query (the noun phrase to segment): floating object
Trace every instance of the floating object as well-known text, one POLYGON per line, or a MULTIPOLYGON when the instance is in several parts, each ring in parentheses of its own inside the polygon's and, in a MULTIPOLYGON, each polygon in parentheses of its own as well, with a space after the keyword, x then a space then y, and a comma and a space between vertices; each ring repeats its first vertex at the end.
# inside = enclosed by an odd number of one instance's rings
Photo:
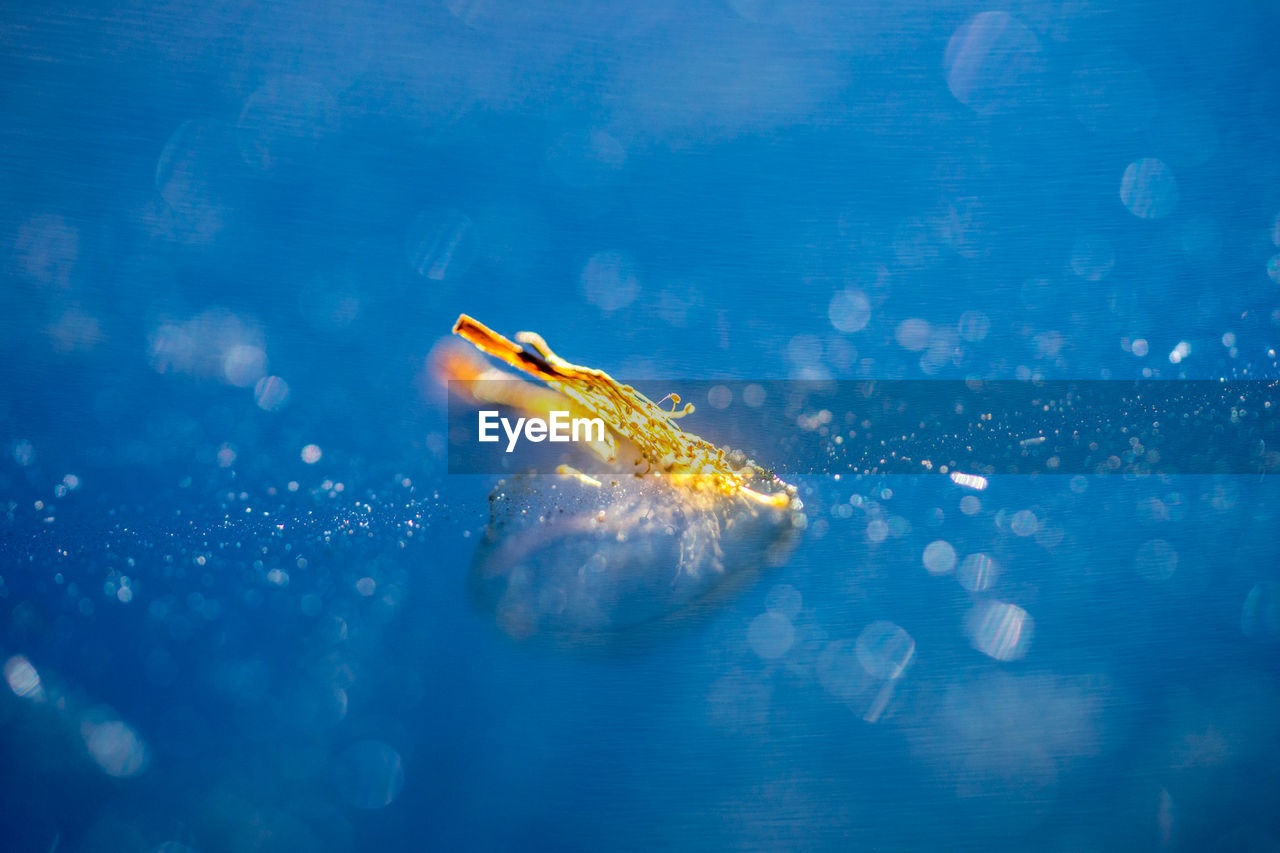
POLYGON ((490 496, 491 516, 472 568, 473 586, 505 632, 519 638, 541 636, 576 642, 603 638, 644 624, 659 623, 752 576, 758 569, 783 562, 805 520, 795 488, 737 452, 714 445, 680 428, 674 421, 694 411, 673 395, 669 411, 602 371, 572 364, 558 357, 539 336, 525 331, 513 342, 463 314, 453 330, 482 351, 547 384, 512 383, 513 376, 454 350, 437 357, 437 374, 478 403, 494 403, 541 415, 559 408, 603 419, 609 430, 604 441, 583 446, 605 470, 593 475, 562 464, 554 474, 523 474, 500 482, 490 496))

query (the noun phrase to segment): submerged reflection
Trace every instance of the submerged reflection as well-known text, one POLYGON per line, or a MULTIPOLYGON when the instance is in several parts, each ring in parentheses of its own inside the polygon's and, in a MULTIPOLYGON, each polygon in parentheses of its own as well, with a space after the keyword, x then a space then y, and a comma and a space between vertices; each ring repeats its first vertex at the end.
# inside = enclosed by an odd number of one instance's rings
POLYGON ((893 622, 878 620, 865 627, 855 640, 841 640, 828 643, 817 656, 815 670, 819 683, 830 695, 846 704, 866 722, 875 723, 884 715, 902 678, 915 657, 916 644, 910 634, 893 622))
MULTIPOLYGON (((788 552, 797 518, 789 511, 764 508, 741 500, 694 501, 661 478, 629 476, 598 484, 588 478, 566 475, 524 475, 501 483, 491 496, 491 518, 473 566, 473 581, 481 600, 495 611, 500 628, 517 639, 543 634, 568 639, 629 628, 652 621, 727 589, 726 580, 742 581, 763 566, 780 561, 788 552)), ((752 628, 752 644, 763 658, 779 658, 790 644, 790 623, 783 614, 765 614, 774 622, 752 628)))

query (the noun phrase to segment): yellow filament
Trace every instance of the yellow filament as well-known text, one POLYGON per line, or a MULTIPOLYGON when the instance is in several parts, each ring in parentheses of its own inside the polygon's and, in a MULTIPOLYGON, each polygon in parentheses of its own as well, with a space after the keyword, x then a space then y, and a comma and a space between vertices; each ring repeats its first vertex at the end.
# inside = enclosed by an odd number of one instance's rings
POLYGON ((693 411, 691 403, 675 410, 680 398, 670 395, 674 409, 668 412, 631 387, 619 383, 603 371, 573 364, 557 356, 540 336, 531 332, 518 333, 514 342, 465 314, 459 316, 452 330, 480 350, 544 382, 586 410, 603 419, 617 433, 632 443, 649 463, 666 473, 675 484, 744 498, 768 506, 784 508, 791 504, 791 490, 785 489, 768 495, 749 488, 748 479, 757 472, 751 467, 735 468, 726 458, 725 450, 681 429, 673 421, 693 411))

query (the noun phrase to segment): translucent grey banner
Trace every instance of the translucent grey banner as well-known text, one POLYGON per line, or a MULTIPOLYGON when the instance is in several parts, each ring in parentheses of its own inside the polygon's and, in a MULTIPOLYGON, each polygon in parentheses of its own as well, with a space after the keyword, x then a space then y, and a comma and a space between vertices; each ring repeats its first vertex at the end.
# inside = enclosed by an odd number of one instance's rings
MULTIPOLYGON (((628 383, 656 402, 673 393, 697 409, 677 422, 681 428, 723 447, 739 450, 778 474, 900 474, 985 476, 1015 474, 1280 474, 1280 417, 1276 400, 1280 384, 1274 381, 943 381, 921 380, 859 381, 779 381, 648 380, 628 383)), ((496 380, 451 383, 449 414, 449 469, 451 473, 505 473, 528 470, 551 471, 563 463, 587 472, 609 469, 582 441, 529 440, 529 418, 549 419, 545 404, 558 398, 543 394, 532 408, 518 403, 514 408, 481 400, 520 401, 531 383, 496 380), (479 442, 481 411, 497 413, 485 416, 491 441, 479 442), (526 419, 519 431, 511 432, 521 417, 526 419)), ((567 400, 562 407, 571 419, 589 414, 572 410, 567 400)), ((561 419, 559 434, 569 435, 569 425, 561 419)))

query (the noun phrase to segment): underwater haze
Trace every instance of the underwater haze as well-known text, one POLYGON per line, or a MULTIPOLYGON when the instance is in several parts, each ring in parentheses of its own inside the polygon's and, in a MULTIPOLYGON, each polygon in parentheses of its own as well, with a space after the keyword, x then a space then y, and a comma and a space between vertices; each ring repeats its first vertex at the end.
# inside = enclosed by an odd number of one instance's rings
MULTIPOLYGON (((906 380, 914 390, 986 383, 1229 382, 1253 389, 1233 402, 1163 396, 1160 411, 1138 413, 1104 392, 1076 414, 1093 429, 1133 422, 1175 434, 1194 421, 1214 435, 1275 416, 1280 402, 1280 4, 1247 0, 863 0, 280 2, 15 1, 0 6, 0 850, 104 853, 252 853, 456 850, 1280 850, 1280 448, 1251 432, 1241 468, 1152 469, 1147 435, 1128 436, 1104 462, 1057 473, 881 469, 858 400, 822 404, 810 391, 906 380), (440 355, 460 312, 506 335, 536 330, 565 358, 696 404, 681 426, 716 443, 735 441, 797 490, 802 516, 703 508, 646 480, 579 498, 518 471, 449 473, 459 443, 440 355), (565 603, 563 585, 582 582, 598 597, 565 603), (703 585, 673 592, 677 565, 703 585)), ((1022 460, 1044 436, 986 431, 981 447, 1022 460)), ((927 430, 890 436, 900 458, 928 460, 937 447, 927 430)), ((991 421, 956 410, 950 447, 991 421)))

